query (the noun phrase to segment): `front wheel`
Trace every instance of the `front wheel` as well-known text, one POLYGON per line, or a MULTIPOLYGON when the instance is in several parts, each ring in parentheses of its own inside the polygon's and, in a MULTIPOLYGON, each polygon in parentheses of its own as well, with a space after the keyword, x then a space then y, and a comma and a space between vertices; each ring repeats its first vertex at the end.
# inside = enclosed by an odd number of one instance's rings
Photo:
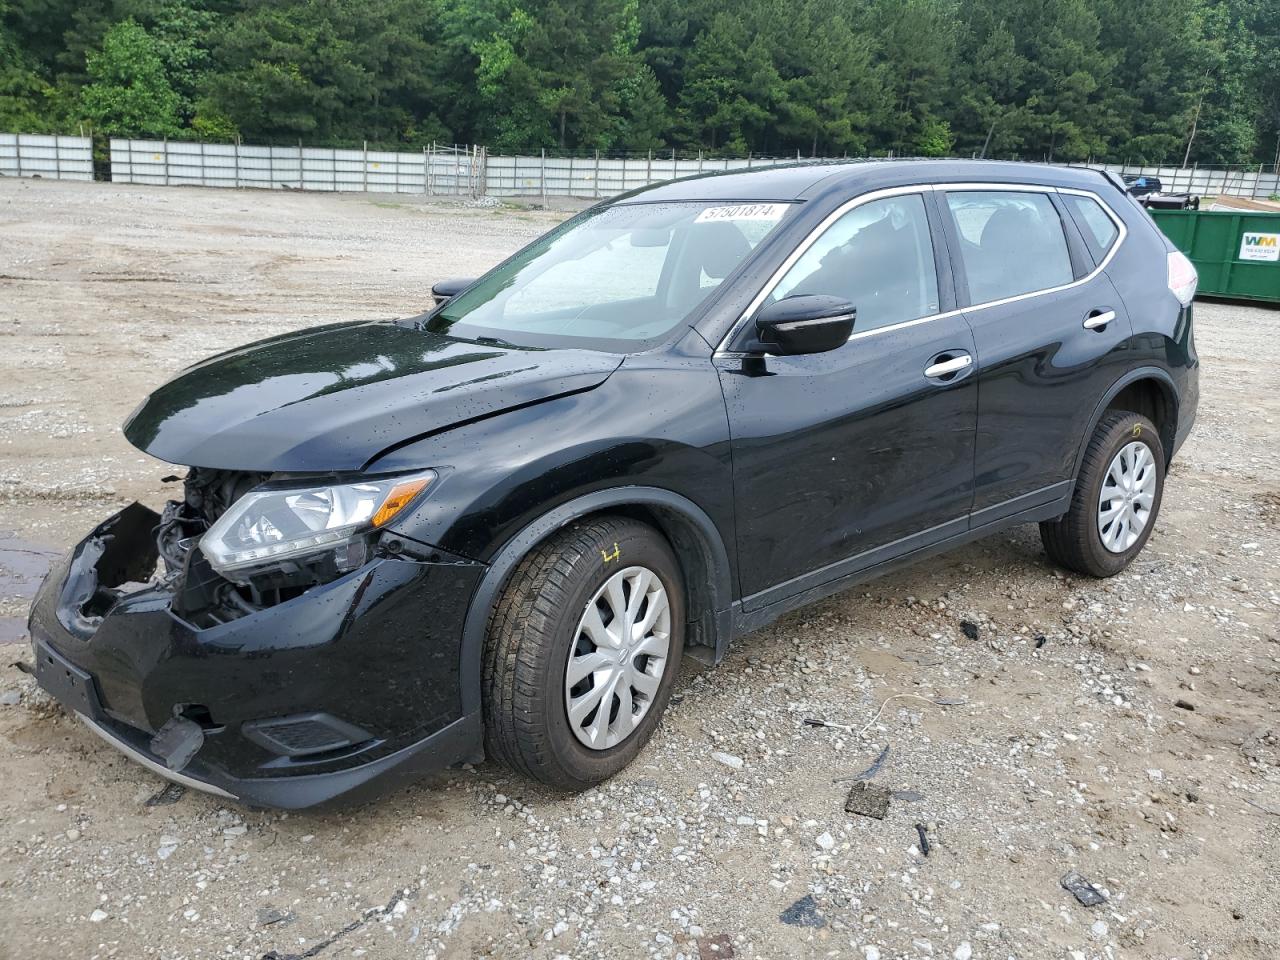
POLYGON ((519 564, 496 605, 489 624, 483 685, 487 752, 518 771, 560 789, 583 790, 614 775, 634 758, 652 734, 668 702, 683 650, 685 603, 678 563, 665 539, 650 526, 624 517, 600 517, 574 524, 534 550, 519 564))
POLYGON ((1160 437, 1150 420, 1136 413, 1121 411, 1105 415, 1087 446, 1069 510, 1062 518, 1040 524, 1041 539, 1050 558, 1064 567, 1096 577, 1110 577, 1124 570, 1142 549, 1152 532, 1161 504, 1166 462, 1160 437))

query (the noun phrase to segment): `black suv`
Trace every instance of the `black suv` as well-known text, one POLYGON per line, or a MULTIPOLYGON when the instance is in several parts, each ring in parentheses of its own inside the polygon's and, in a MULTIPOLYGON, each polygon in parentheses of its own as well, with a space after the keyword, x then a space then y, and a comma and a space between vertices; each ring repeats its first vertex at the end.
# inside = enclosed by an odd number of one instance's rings
POLYGON ((437 285, 435 309, 403 320, 319 327, 233 350, 184 371, 145 400, 124 426, 129 441, 161 460, 188 466, 181 496, 157 512, 135 503, 102 524, 54 568, 35 600, 30 621, 40 683, 114 746, 168 777, 248 803, 298 808, 486 754, 559 788, 582 789, 616 773, 638 753, 658 723, 684 655, 714 664, 734 638, 849 585, 1018 523, 1039 522, 1048 556, 1079 573, 1107 577, 1125 568, 1152 534, 1169 460, 1190 431, 1199 395, 1191 310, 1197 275, 1112 174, 980 161, 893 161, 795 166, 682 180, 627 194, 577 215, 478 279, 437 285))

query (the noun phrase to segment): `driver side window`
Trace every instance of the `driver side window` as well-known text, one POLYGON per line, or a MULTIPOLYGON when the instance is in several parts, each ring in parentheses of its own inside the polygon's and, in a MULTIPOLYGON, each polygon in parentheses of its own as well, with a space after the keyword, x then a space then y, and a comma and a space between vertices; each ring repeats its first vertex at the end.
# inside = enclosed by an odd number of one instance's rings
POLYGON ((884 198, 855 207, 830 226, 779 281, 766 302, 802 294, 825 294, 849 300, 856 308, 855 334, 939 313, 938 283, 928 220, 922 196, 915 194, 884 198))

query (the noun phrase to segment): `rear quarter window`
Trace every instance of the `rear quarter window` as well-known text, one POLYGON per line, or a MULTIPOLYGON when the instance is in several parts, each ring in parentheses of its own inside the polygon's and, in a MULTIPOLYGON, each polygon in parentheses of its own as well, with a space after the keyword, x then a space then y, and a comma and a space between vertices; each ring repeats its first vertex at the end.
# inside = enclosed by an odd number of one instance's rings
POLYGON ((1067 194, 1063 194, 1062 198, 1076 223, 1095 262, 1101 262, 1119 237, 1119 229, 1114 221, 1103 208, 1099 202, 1089 197, 1067 194))

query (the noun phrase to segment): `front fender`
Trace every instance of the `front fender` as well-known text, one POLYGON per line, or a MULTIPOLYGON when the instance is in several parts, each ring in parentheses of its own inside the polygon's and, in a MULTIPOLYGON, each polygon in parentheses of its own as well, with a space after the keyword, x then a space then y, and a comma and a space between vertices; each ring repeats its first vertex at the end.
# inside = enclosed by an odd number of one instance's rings
POLYGON ((737 583, 730 447, 727 417, 718 379, 708 359, 658 355, 629 361, 599 387, 462 426, 397 449, 369 466, 379 472, 432 467, 441 477, 412 515, 391 525, 403 535, 491 565, 472 600, 461 663, 464 698, 478 700, 480 660, 489 610, 511 571, 531 547, 577 517, 614 508, 636 507, 648 514, 672 542, 684 566, 694 619, 689 640, 706 659, 719 659, 728 640, 728 617, 737 583))
POLYGON ((369 465, 370 473, 432 468, 441 476, 418 508, 391 526, 406 536, 476 560, 490 562, 497 552, 529 524, 565 503, 591 493, 621 487, 649 487, 672 492, 695 505, 710 518, 724 544, 733 543, 734 518, 728 421, 718 379, 709 362, 657 356, 648 366, 636 368, 628 364, 596 388, 474 422, 396 449, 369 465))

